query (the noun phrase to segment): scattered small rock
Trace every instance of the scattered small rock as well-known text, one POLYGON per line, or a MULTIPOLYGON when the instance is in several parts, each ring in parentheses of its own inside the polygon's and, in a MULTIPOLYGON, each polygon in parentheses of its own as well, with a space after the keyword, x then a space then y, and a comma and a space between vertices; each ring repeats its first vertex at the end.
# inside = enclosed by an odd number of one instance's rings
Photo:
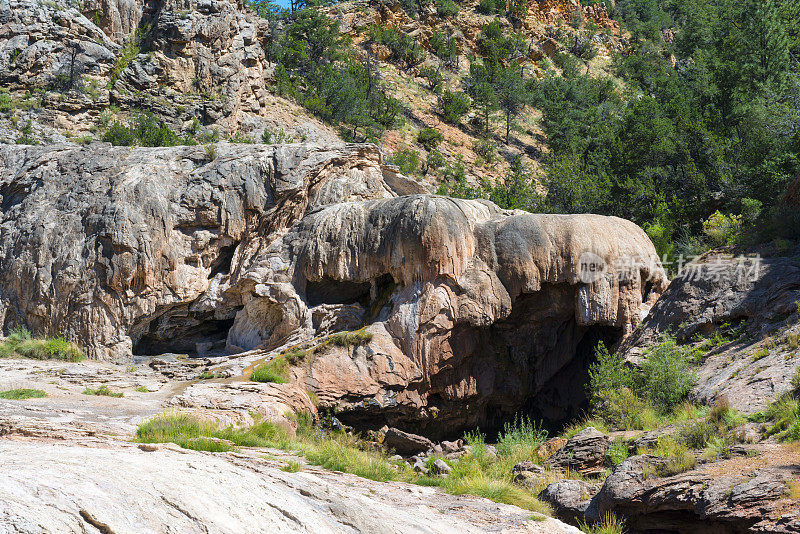
POLYGON ((413 467, 413 471, 424 475, 428 475, 429 474, 429 470, 421 460, 417 460, 414 464, 413 467))
POLYGON ((432 471, 436 474, 442 475, 446 476, 450 474, 452 470, 450 466, 446 462, 440 458, 437 458, 434 462, 432 466, 432 471))

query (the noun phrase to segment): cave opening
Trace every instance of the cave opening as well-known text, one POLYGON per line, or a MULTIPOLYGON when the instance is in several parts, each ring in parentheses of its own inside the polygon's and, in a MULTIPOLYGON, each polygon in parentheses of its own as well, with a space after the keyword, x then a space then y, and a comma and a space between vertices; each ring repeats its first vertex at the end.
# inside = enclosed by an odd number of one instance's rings
POLYGON ((169 309, 154 317, 143 318, 134 325, 130 334, 134 341, 133 352, 134 356, 149 356, 170 353, 185 354, 191 357, 198 357, 224 354, 228 332, 233 325, 234 318, 219 319, 213 316, 213 312, 191 312, 187 304, 169 309))
POLYGON ((226 275, 230 273, 234 254, 238 245, 238 241, 220 248, 219 253, 211 265, 211 270, 208 277, 210 279, 215 277, 216 275, 221 274, 226 275))
POLYGON ((389 303, 397 285, 391 274, 387 273, 371 280, 362 282, 342 281, 327 277, 314 281, 310 280, 306 282, 305 297, 309 307, 319 306, 324 304, 331 305, 338 305, 359 304, 369 312, 369 318, 374 319, 377 314, 389 303))

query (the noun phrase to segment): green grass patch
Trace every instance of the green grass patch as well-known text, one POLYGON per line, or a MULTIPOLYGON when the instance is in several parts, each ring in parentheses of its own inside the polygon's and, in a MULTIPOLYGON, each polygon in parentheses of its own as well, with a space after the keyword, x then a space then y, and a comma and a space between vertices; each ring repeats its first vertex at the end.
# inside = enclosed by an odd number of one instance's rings
POLYGON ((361 329, 356 331, 345 331, 332 334, 326 339, 325 343, 329 343, 337 346, 344 347, 356 346, 356 345, 368 343, 373 339, 373 334, 364 330, 366 329, 361 329))
POLYGON ((629 455, 629 442, 623 439, 616 439, 611 442, 610 446, 606 454, 611 463, 615 466, 620 465, 629 455))
POLYGON ((31 332, 24 328, 18 327, 11 331, 10 335, 0 343, 0 357, 17 357, 44 360, 59 360, 73 362, 81 361, 86 357, 78 346, 61 337, 49 338, 37 338, 32 336, 31 332))
POLYGON ((764 420, 771 422, 771 426, 767 430, 767 435, 770 436, 774 435, 779 440, 783 442, 800 441, 800 399, 792 395, 786 395, 768 406, 764 413, 764 420))
POLYGON ((148 393, 149 391, 147 387, 143 386, 139 386, 135 388, 135 391, 143 393, 148 393))
POLYGON ((0 399, 13 400, 23 400, 33 398, 40 398, 47 397, 47 395, 44 391, 37 389, 26 389, 13 389, 0 392, 0 399))
POLYGON ((252 372, 250 376, 251 381, 266 383, 287 383, 289 380, 289 364, 285 357, 279 356, 267 362, 256 367, 252 372))
POLYGON ((291 460, 286 465, 281 468, 282 471, 289 472, 293 473, 298 472, 303 470, 304 466, 302 462, 291 460))
POLYGON ((86 388, 83 392, 84 395, 99 396, 104 396, 118 398, 123 397, 124 394, 121 392, 113 392, 105 384, 95 389, 90 388, 86 388))
POLYGON ((609 512, 603 515, 599 522, 589 524, 584 522, 578 521, 578 525, 582 532, 589 534, 622 534, 624 531, 624 521, 617 519, 615 515, 609 512))

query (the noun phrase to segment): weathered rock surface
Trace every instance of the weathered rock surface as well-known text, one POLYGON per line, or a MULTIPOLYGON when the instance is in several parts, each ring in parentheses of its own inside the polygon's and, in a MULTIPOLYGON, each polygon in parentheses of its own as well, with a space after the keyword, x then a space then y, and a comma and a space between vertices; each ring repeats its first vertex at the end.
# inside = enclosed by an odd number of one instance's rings
POLYGON ((554 469, 573 470, 587 475, 596 474, 604 469, 605 455, 610 445, 610 438, 593 427, 587 427, 579 432, 567 441, 565 445, 546 460, 547 466, 554 469))
POLYGON ((296 371, 295 381, 316 392, 323 406, 338 409, 345 424, 389 425, 436 433, 476 424, 495 425, 530 401, 537 415, 556 420, 570 416, 584 399, 580 383, 597 340, 615 341, 637 325, 643 303, 654 300, 666 280, 644 231, 622 219, 589 215, 565 216, 503 211, 487 201, 469 201, 419 194, 424 188, 381 164, 376 146, 353 145, 325 148, 311 145, 269 146, 220 145, 212 161, 201 147, 120 148, 95 143, 87 147, 0 148, 0 323, 5 331, 20 323, 41 334, 64 335, 82 344, 93 358, 125 360, 132 354, 187 353, 213 355, 253 350, 278 351, 294 346, 313 348, 334 330, 365 328, 368 341, 343 346, 323 342, 296 371), (634 266, 624 272, 614 267, 622 262, 634 266), (600 270, 588 271, 592 261, 600 270))
POLYGON ((550 484, 539 494, 538 498, 543 501, 548 503, 552 506, 558 517, 568 521, 573 522, 577 519, 583 519, 590 502, 591 497, 599 491, 601 485, 578 480, 562 480, 550 484))
POLYGON ((276 147, 261 146, 219 145, 217 157, 209 162, 201 147, 135 149, 96 144, 83 148, 72 145, 28 149, 0 148, 0 228, 0 323, 6 331, 16 324, 25 324, 40 334, 62 334, 79 341, 93 358, 127 360, 132 353, 195 352, 197 342, 224 341, 237 310, 243 306, 240 297, 229 303, 221 291, 233 268, 250 258, 240 253, 233 266, 237 246, 244 241, 253 246, 291 224, 310 207, 329 202, 394 195, 390 182, 405 186, 403 177, 384 180, 377 150, 370 146, 343 146, 329 149, 303 145, 276 147))
POLYGON ((653 474, 643 475, 644 468, 660 459, 644 456, 635 456, 627 459, 607 478, 600 492, 593 497, 585 513, 591 519, 596 520, 609 512, 625 518, 627 526, 637 532, 664 531, 681 533, 800 532, 800 519, 797 515, 797 501, 792 502, 787 493, 787 483, 800 469, 796 463, 796 456, 772 459, 772 467, 759 468, 755 465, 735 464, 746 460, 730 460, 717 464, 712 464, 677 475, 661 478, 653 474))
POLYGON ((0 5, 0 79, 4 87, 19 93, 42 92, 42 110, 29 111, 24 118, 35 123, 35 136, 44 142, 94 130, 100 114, 112 104, 126 111, 145 109, 155 113, 175 130, 231 135, 258 140, 266 129, 282 142, 340 142, 336 132, 285 99, 270 94, 268 87, 273 69, 265 55, 273 32, 268 22, 246 8, 240 0, 145 1, 141 0, 89 0, 85 2, 42 2, 35 0, 3 0, 0 5))
POLYGON ((580 531, 552 519, 529 521, 530 512, 478 498, 449 496, 435 489, 392 483, 379 483, 340 473, 336 474, 312 467, 295 474, 281 471, 278 463, 255 455, 198 453, 167 445, 140 447, 130 443, 93 439, 81 443, 20 438, 16 436, 0 438, 0 461, 6 469, 0 491, 0 532, 141 532, 297 532, 330 533, 423 532, 452 533, 466 532, 551 533, 576 533, 580 531))
POLYGON ((710 335, 724 324, 740 325, 737 338, 709 352, 697 372, 699 381, 691 395, 697 400, 709 404, 724 396, 734 408, 747 412, 763 409, 765 405, 790 389, 792 378, 800 368, 796 344, 788 342, 788 337, 800 335, 798 302, 800 298, 800 257, 779 257, 744 260, 711 254, 688 269, 684 276, 675 278, 637 331, 625 341, 620 350, 631 360, 636 361, 666 332, 672 332, 680 342, 688 341, 695 335, 710 335))

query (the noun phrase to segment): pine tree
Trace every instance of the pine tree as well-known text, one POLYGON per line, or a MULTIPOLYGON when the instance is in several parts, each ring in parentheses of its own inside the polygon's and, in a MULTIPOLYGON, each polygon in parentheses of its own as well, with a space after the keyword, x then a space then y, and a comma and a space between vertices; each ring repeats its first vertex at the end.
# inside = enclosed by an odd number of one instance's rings
POLYGON ((779 11, 781 19, 788 42, 789 50, 793 60, 800 67, 800 3, 796 0, 781 0, 779 7, 779 11))
POLYGON ((764 86, 777 86, 785 79, 789 64, 789 54, 788 41, 781 18, 778 4, 776 0, 745 0, 742 4, 742 8, 740 16, 740 48, 743 74, 764 86))

